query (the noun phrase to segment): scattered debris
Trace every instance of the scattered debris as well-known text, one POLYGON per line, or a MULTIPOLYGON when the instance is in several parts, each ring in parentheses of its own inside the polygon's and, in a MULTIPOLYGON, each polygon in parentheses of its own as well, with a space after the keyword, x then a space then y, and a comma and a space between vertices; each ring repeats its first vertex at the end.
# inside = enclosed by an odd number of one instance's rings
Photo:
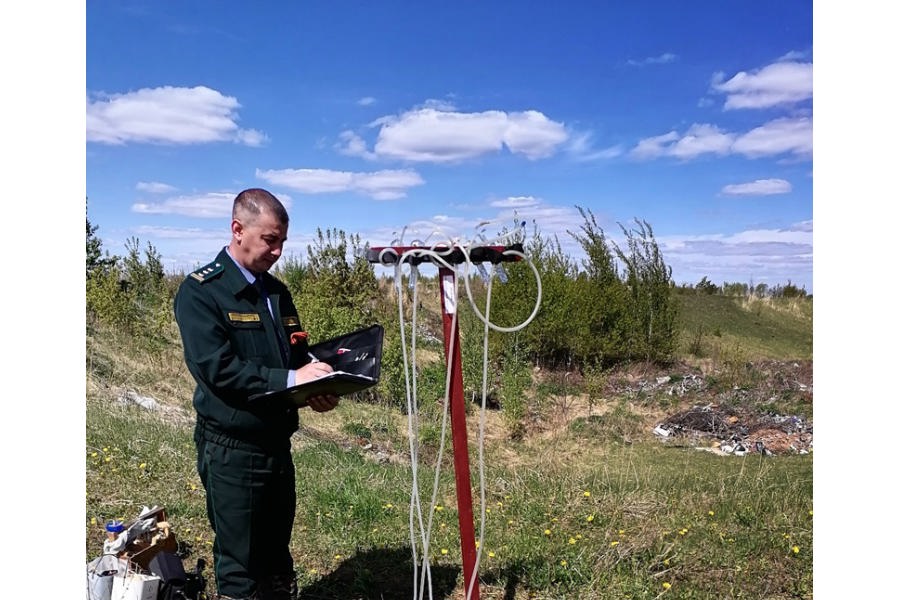
POLYGON ((797 416, 769 415, 754 415, 746 411, 714 405, 692 407, 669 417, 654 428, 654 434, 665 439, 681 438, 688 440, 699 449, 716 453, 740 456, 750 453, 758 453, 764 456, 791 454, 805 454, 813 449, 813 431, 812 424, 797 416))
POLYGON ((154 411, 159 410, 160 406, 159 402, 152 397, 140 395, 130 390, 124 390, 118 398, 118 401, 123 404, 135 404, 147 410, 154 411))

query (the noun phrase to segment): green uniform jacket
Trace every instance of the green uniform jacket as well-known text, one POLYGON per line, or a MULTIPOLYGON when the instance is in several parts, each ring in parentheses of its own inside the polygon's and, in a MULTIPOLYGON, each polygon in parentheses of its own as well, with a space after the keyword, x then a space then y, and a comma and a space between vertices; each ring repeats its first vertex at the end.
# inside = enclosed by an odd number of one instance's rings
POLYGON ((214 261, 190 274, 180 285, 174 301, 175 318, 181 333, 186 364, 197 384, 192 402, 204 427, 237 439, 264 446, 281 445, 298 429, 297 407, 263 401, 248 401, 248 396, 285 388, 289 369, 297 369, 308 361, 306 340, 290 345, 291 333, 303 331, 288 287, 268 273, 262 274, 274 314, 274 320, 265 301, 255 286, 248 282, 233 260, 223 249, 214 261), (275 329, 289 348, 290 359, 285 363, 275 329))

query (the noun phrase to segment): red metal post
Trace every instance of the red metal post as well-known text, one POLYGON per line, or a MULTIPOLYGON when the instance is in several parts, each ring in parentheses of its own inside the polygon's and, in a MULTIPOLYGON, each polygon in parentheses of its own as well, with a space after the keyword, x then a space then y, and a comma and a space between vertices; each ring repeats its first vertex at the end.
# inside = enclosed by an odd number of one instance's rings
MULTIPOLYGON (((454 327, 453 316, 458 307, 456 277, 455 271, 442 266, 439 270, 445 353, 447 362, 450 366, 450 411, 460 536, 464 579, 464 591, 468 592, 471 582, 477 575, 474 571, 476 556, 474 525, 465 406, 463 392, 458 317, 454 327), (453 348, 451 353, 451 339, 453 348)), ((471 600, 479 600, 479 586, 476 580, 472 589, 471 600)))

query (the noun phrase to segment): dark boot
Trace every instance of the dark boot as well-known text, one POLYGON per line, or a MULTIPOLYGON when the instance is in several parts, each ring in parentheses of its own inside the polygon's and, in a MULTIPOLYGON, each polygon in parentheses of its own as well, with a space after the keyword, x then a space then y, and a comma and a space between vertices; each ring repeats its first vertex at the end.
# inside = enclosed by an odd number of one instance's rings
POLYGON ((296 600, 298 595, 298 590, 295 572, 288 574, 281 574, 271 576, 260 583, 259 600, 296 600))

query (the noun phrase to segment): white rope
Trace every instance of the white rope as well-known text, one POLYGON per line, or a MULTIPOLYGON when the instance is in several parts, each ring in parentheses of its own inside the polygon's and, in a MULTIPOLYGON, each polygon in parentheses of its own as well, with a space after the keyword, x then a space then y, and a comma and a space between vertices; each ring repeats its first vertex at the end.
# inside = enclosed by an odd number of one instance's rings
MULTIPOLYGON (((479 539, 475 563, 465 598, 471 600, 483 549, 486 517, 486 503, 484 461, 484 430, 486 410, 488 367, 488 338, 490 329, 506 333, 520 331, 536 317, 542 297, 541 279, 537 268, 523 253, 516 250, 505 250, 501 254, 517 256, 526 261, 534 272, 537 290, 535 305, 530 315, 522 322, 514 326, 502 327, 489 321, 493 279, 498 267, 493 264, 487 283, 485 314, 479 311, 472 294, 469 281, 472 262, 466 245, 452 239, 426 247, 413 247, 398 256, 397 251, 389 247, 382 249, 378 257, 380 264, 388 264, 386 257, 390 254, 394 262, 406 390, 412 478, 409 521, 413 569, 414 600, 423 600, 426 587, 431 600, 433 595, 429 555, 429 549, 446 438, 450 399, 452 364, 457 336, 451 334, 449 343, 440 439, 427 523, 423 522, 422 508, 418 477, 418 407, 415 345, 417 332, 418 284, 418 269, 412 260, 427 258, 431 262, 452 271, 458 298, 458 284, 457 269, 445 260, 455 249, 461 251, 464 257, 465 269, 463 276, 467 297, 475 314, 484 325, 482 356, 482 393, 479 423, 478 451, 480 501, 479 539), (410 264, 410 285, 413 290, 413 304, 411 320, 411 359, 407 359, 406 327, 403 306, 403 265, 406 261, 410 264), (421 537, 422 549, 422 572, 419 576, 418 567, 416 524, 421 537)), ((451 332, 457 332, 459 303, 456 299, 456 306, 451 319, 451 332)), ((512 232, 492 242, 485 242, 471 246, 494 245, 517 232, 512 232)), ((443 295, 443 281, 438 282, 443 295)))

